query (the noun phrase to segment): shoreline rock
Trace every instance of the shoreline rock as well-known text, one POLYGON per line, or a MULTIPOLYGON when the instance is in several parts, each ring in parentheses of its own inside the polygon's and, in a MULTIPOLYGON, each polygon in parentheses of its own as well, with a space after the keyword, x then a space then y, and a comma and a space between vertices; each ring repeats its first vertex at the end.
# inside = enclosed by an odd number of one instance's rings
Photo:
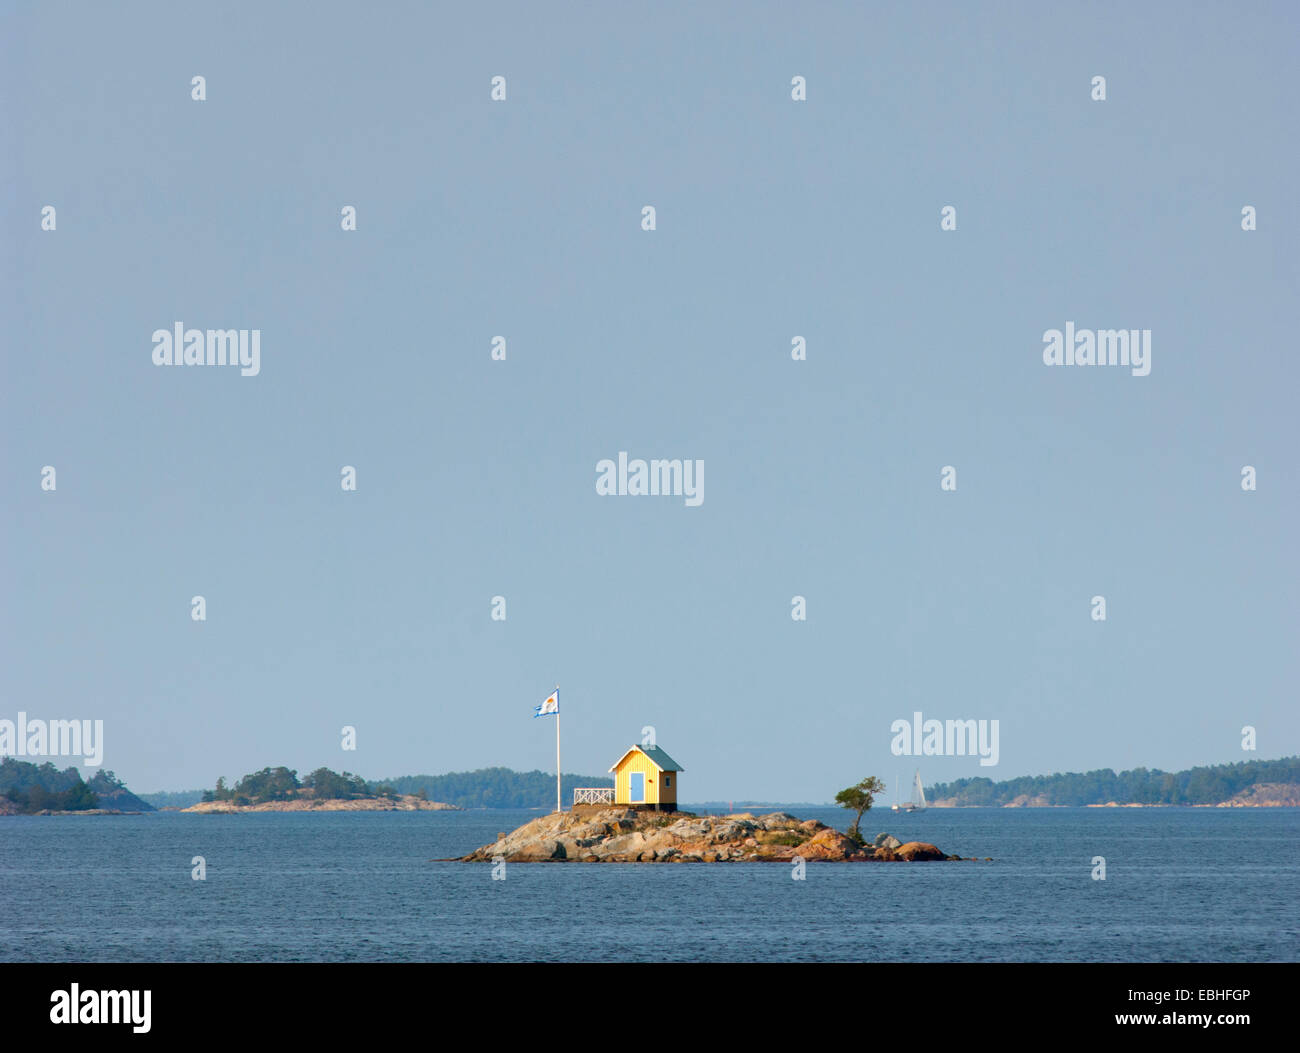
POLYGON ((33 812, 10 811, 0 810, 0 815, 11 816, 134 816, 151 814, 153 810, 147 811, 94 808, 96 809, 66 810, 58 810, 44 809, 33 812))
POLYGON ((544 815, 454 861, 473 862, 654 862, 791 862, 797 857, 807 862, 870 862, 959 860, 963 857, 947 855, 931 843, 917 842, 902 843, 884 833, 873 844, 859 845, 844 834, 816 820, 800 820, 788 813, 776 812, 757 817, 749 813, 702 817, 686 812, 661 813, 618 806, 544 815))

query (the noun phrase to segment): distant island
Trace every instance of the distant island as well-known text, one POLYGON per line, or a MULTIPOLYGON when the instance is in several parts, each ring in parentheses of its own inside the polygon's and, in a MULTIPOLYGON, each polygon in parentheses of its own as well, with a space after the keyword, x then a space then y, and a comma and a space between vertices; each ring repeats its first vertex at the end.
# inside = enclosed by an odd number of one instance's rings
POLYGON ((295 770, 280 766, 244 775, 233 787, 226 787, 224 777, 219 778, 214 790, 203 792, 201 801, 181 810, 194 813, 279 812, 300 811, 420 811, 457 810, 454 804, 429 800, 423 790, 413 794, 402 794, 387 784, 373 785, 349 772, 338 773, 322 766, 300 780, 295 770))
POLYGON ((307 791, 301 791, 293 797, 284 800, 268 801, 239 805, 225 801, 200 802, 180 810, 188 813, 211 814, 227 814, 251 812, 327 812, 350 811, 442 811, 459 810, 455 806, 442 802, 434 802, 411 795, 341 798, 319 798, 307 791))
POLYGON ((0 762, 0 815, 43 814, 116 814, 154 811, 153 806, 131 793, 112 771, 98 771, 87 783, 74 766, 61 771, 49 762, 39 765, 6 756, 0 762))
POLYGON ((1118 774, 1109 768, 1090 772, 1020 777, 995 783, 987 778, 969 778, 937 784, 927 789, 931 807, 1172 806, 1230 807, 1271 807, 1300 806, 1300 756, 1268 761, 1258 760, 1195 768, 1175 773, 1139 768, 1118 774))

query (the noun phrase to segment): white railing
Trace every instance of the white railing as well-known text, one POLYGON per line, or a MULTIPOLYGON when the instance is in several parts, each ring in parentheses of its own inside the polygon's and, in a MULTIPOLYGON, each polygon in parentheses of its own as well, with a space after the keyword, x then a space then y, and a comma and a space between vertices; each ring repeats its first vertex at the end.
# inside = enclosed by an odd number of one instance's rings
POLYGON ((614 804, 614 788, 609 788, 575 788, 573 792, 573 804, 614 804))

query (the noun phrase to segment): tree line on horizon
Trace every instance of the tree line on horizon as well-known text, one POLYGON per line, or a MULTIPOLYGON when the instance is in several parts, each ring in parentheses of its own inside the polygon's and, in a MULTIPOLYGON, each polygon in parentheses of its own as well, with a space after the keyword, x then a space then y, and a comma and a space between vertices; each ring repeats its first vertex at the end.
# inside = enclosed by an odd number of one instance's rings
MULTIPOLYGON (((553 808, 555 803, 556 775, 538 770, 520 772, 504 767, 493 767, 466 772, 454 772, 441 775, 411 775, 386 780, 400 793, 425 793, 430 800, 440 801, 462 808, 553 808)), ((561 776, 561 797, 566 809, 572 801, 573 791, 577 787, 604 788, 613 787, 613 781, 608 775, 592 776, 566 773, 561 776)))
POLYGON ((995 783, 986 777, 963 778, 949 783, 937 783, 925 791, 932 801, 951 798, 957 806, 1002 806, 1021 796, 1043 797, 1049 805, 1072 806, 1103 805, 1111 801, 1149 805, 1211 805, 1223 802, 1259 783, 1300 783, 1300 756, 1273 760, 1255 760, 1223 765, 1204 766, 1173 773, 1143 767, 1119 773, 1107 768, 1088 772, 1019 777, 995 783))

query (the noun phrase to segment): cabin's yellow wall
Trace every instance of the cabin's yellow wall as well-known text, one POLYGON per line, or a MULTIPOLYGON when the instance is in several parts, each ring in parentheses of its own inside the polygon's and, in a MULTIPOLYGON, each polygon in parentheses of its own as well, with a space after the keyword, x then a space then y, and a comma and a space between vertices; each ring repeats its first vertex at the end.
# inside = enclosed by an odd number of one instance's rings
POLYGON ((630 798, 630 774, 641 771, 646 777, 645 804, 677 803, 677 784, 679 772, 665 773, 672 776, 672 785, 667 787, 662 785, 664 775, 648 757, 638 751, 630 754, 615 771, 615 802, 621 804, 633 803, 630 798))

